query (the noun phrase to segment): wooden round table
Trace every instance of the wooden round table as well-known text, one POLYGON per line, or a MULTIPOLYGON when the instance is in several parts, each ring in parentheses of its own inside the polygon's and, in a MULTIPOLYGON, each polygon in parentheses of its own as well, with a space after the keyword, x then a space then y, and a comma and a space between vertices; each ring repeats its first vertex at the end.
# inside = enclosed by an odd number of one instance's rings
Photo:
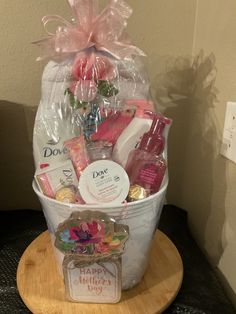
POLYGON ((181 258, 176 248, 167 236, 160 231, 156 232, 154 239, 148 268, 141 282, 129 291, 122 291, 122 296, 120 302, 116 304, 94 304, 74 303, 66 300, 65 297, 63 280, 58 273, 49 233, 46 231, 34 240, 27 248, 22 256, 18 266, 17 275, 17 284, 20 295, 27 307, 35 314, 73 314, 78 313, 85 314, 89 313, 98 314, 135 314, 154 314, 163 312, 172 302, 175 298, 181 286, 183 275, 183 266, 181 258))

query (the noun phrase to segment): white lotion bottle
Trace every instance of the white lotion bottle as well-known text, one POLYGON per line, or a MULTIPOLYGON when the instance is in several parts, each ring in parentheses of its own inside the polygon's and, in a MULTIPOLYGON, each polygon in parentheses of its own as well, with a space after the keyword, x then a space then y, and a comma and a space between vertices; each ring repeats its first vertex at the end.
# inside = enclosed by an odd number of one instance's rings
POLYGON ((113 152, 112 159, 119 164, 125 168, 130 151, 134 150, 139 142, 143 135, 145 133, 149 130, 152 124, 152 116, 144 111, 154 111, 154 107, 152 102, 145 100, 131 100, 126 103, 129 105, 133 105, 137 107, 134 117, 130 123, 123 131, 119 137, 114 147, 113 152))

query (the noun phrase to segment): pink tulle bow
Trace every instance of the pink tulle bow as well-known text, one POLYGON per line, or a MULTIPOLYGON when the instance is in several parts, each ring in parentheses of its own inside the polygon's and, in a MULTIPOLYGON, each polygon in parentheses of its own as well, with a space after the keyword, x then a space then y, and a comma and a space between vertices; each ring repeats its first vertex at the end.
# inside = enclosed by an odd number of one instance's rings
MULTIPOLYGON (((95 47, 97 50, 107 52, 117 59, 124 59, 129 58, 133 55, 138 55, 145 56, 144 52, 132 44, 129 38, 124 32, 127 25, 127 19, 132 15, 132 10, 128 4, 123 0, 111 0, 102 12, 98 13, 98 0, 67 0, 73 11, 75 18, 73 22, 69 22, 63 18, 57 15, 44 16, 42 20, 45 29, 49 36, 46 38, 36 42, 35 43, 43 47, 44 50, 47 57, 64 57, 71 54, 79 52, 87 48, 95 47), (55 33, 47 31, 47 25, 52 22, 56 22, 61 26, 58 26, 55 33)), ((38 58, 38 59, 42 59, 46 56, 38 58)))

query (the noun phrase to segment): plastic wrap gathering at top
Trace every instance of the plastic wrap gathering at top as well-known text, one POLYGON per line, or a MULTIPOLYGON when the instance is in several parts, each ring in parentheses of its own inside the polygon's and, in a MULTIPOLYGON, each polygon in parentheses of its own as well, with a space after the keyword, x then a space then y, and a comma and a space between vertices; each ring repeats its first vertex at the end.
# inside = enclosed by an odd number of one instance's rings
MULTIPOLYGON (((149 80, 143 62, 144 53, 133 45, 124 31, 127 25, 127 20, 132 13, 132 9, 123 1, 112 0, 102 12, 98 12, 98 1, 78 0, 68 0, 70 5, 74 12, 75 18, 73 22, 69 22, 58 16, 47 16, 43 18, 43 23, 46 30, 51 21, 61 23, 54 34, 48 32, 48 37, 37 42, 44 50, 44 55, 42 59, 46 57, 50 60, 45 67, 42 78, 42 84, 41 99, 36 117, 34 132, 34 155, 36 168, 45 163, 49 164, 66 159, 66 150, 63 146, 64 141, 83 134, 86 140, 96 140, 99 125, 107 119, 111 120, 109 126, 118 125, 117 118, 124 125, 126 120, 132 117, 135 109, 129 102, 133 99, 150 99, 149 90, 149 80)), ((109 131, 114 133, 107 139, 111 142, 116 140, 116 132, 115 128, 109 131)), ((100 133, 105 131, 101 129, 100 133)))

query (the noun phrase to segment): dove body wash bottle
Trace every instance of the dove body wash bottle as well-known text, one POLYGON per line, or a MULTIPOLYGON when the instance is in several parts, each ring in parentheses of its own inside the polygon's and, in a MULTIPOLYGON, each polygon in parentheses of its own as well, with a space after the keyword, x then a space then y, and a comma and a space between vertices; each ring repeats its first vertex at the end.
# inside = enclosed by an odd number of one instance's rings
POLYGON ((64 141, 75 137, 80 134, 80 130, 73 120, 72 108, 68 103, 67 97, 64 92, 70 83, 71 68, 70 64, 57 63, 51 60, 45 67, 42 78, 42 94, 36 115, 33 136, 33 145, 34 157, 36 169, 41 169, 53 164, 53 163, 64 162, 67 158, 67 150, 64 146, 64 141))

